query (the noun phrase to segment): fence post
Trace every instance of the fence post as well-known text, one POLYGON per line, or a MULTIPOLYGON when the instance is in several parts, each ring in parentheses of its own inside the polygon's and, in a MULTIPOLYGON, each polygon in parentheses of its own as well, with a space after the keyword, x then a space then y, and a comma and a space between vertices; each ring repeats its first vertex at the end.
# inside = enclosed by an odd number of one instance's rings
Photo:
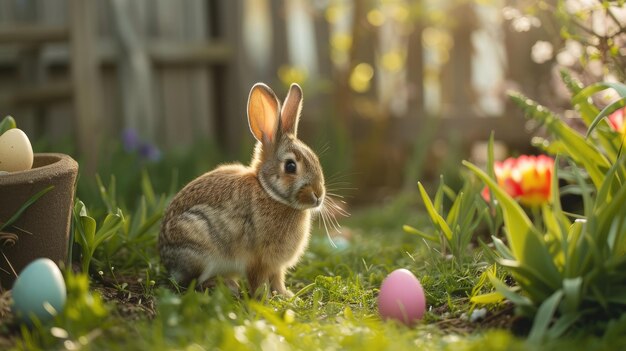
POLYGON ((104 133, 101 129, 102 124, 101 111, 101 84, 96 53, 97 36, 96 31, 96 22, 93 17, 95 2, 90 0, 70 0, 71 22, 70 36, 71 40, 71 70, 73 86, 75 130, 79 154, 83 160, 83 170, 90 174, 96 170, 97 160, 101 138, 104 133))

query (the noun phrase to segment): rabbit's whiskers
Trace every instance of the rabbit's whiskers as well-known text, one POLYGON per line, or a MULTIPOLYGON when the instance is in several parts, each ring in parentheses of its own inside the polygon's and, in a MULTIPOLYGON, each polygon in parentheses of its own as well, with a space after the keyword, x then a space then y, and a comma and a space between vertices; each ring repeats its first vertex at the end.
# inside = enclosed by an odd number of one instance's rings
POLYGON ((319 210, 321 222, 320 222, 323 227, 332 246, 336 248, 337 247, 332 238, 330 231, 332 230, 338 233, 341 233, 341 226, 337 218, 337 214, 346 217, 351 216, 343 207, 338 204, 338 202, 346 204, 343 200, 339 200, 342 196, 333 193, 327 192, 324 203, 319 210))

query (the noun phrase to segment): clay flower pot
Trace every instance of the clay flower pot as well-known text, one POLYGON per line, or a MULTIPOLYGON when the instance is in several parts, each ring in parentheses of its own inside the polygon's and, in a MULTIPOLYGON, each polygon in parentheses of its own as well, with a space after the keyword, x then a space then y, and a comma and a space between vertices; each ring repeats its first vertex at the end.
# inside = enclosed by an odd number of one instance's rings
POLYGON ((21 208, 23 204, 40 191, 50 186, 55 187, 46 193, 27 209, 11 227, 4 229, 5 234, 0 236, 0 284, 4 290, 11 287, 16 277, 14 271, 19 274, 26 265, 35 259, 41 257, 47 257, 57 263, 67 261, 73 204, 78 166, 77 162, 67 155, 51 153, 34 154, 34 161, 32 169, 24 171, 0 175, 0 222, 5 222, 21 208))

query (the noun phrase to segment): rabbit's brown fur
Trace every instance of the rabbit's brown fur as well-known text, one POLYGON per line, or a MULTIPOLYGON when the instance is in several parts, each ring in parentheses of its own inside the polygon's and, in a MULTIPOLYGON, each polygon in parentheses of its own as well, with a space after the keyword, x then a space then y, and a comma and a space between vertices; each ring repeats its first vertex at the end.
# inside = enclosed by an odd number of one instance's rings
POLYGON ((246 276, 253 294, 264 283, 269 282, 271 290, 281 294, 289 294, 284 281, 286 270, 296 264, 308 244, 312 209, 321 206, 325 197, 324 179, 319 160, 313 151, 296 137, 299 116, 302 104, 302 92, 296 84, 292 85, 283 109, 271 89, 263 84, 257 84, 252 88, 248 102, 248 115, 251 131, 258 141, 250 167, 239 164, 223 165, 197 178, 184 187, 173 199, 164 215, 159 241, 159 250, 163 264, 177 281, 186 284, 195 278, 200 284, 216 276, 231 278, 246 276), (295 163, 295 173, 288 172, 287 162, 295 163))

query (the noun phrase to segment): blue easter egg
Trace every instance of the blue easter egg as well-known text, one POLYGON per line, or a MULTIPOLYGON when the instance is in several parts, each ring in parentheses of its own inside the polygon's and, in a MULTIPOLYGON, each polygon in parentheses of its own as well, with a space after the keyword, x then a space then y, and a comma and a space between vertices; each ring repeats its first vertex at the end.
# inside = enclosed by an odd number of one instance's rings
POLYGON ((64 307, 66 300, 66 286, 61 272, 55 263, 51 260, 47 258, 39 258, 27 265, 22 271, 14 283, 12 290, 13 304, 12 308, 15 315, 23 321, 30 324, 33 316, 40 320, 38 321, 45 322, 54 318, 53 312, 61 312, 64 307))

